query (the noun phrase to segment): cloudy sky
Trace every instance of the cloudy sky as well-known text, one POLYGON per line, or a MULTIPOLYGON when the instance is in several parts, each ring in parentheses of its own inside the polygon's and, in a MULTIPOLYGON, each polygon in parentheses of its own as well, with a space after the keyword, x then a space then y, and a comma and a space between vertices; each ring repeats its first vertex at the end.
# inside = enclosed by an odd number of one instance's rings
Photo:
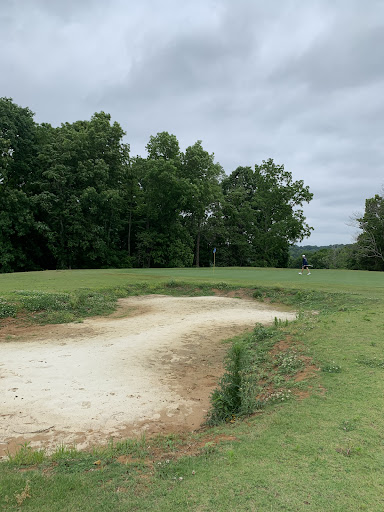
POLYGON ((124 128, 132 155, 146 155, 145 148, 150 136, 162 131, 173 133, 178 139, 182 150, 200 139, 229 175, 239 165, 253 165, 271 157, 291 172, 295 180, 303 180, 314 195, 313 202, 304 205, 305 216, 315 231, 301 244, 322 245, 352 242, 357 230, 349 225, 351 215, 364 210, 365 199, 380 193, 384 180, 384 1, 377 0, 16 0, 0 0, 0 96, 12 97, 16 103, 35 112, 35 120, 55 125, 90 118, 94 112, 105 110, 124 128))

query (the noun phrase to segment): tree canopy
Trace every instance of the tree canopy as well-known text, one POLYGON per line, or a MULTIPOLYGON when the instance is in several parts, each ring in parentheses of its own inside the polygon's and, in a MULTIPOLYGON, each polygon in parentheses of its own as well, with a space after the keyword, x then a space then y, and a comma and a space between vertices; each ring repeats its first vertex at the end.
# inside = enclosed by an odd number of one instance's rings
POLYGON ((362 267, 371 270, 384 270, 384 195, 377 194, 372 198, 365 199, 365 210, 364 214, 356 219, 361 232, 357 238, 357 244, 362 267))
POLYGON ((293 181, 291 173, 286 171, 283 165, 276 165, 272 158, 259 165, 255 165, 254 171, 249 167, 238 167, 233 173, 223 180, 224 201, 223 208, 226 241, 225 239, 227 263, 231 265, 277 266, 286 267, 289 259, 289 246, 309 235, 312 228, 306 224, 302 208, 303 202, 309 202, 313 196, 301 181, 293 181))
POLYGON ((171 267, 211 265, 213 247, 217 248, 217 263, 222 265, 287 266, 290 246, 308 236, 312 228, 306 222, 302 207, 312 199, 312 194, 302 181, 294 181, 291 173, 270 159, 252 167, 239 167, 229 175, 225 175, 223 168, 198 140, 181 152, 177 136, 164 131, 150 137, 146 148, 147 156, 132 157, 122 127, 105 112, 95 113, 91 119, 61 124, 58 128, 46 123, 36 124, 31 110, 16 105, 10 98, 0 98, 0 271, 5 272, 51 268, 80 268, 160 266, 171 267))

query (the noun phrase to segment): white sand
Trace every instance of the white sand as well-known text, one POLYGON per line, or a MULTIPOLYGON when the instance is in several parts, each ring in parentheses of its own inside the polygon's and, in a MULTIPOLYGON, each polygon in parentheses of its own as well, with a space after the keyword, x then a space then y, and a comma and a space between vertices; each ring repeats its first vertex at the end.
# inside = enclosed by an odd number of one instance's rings
POLYGON ((80 448, 105 441, 110 437, 127 437, 145 432, 155 432, 198 428, 203 420, 209 405, 209 394, 213 390, 222 371, 222 361, 227 349, 220 341, 255 327, 257 322, 267 324, 273 322, 275 317, 292 320, 296 314, 276 310, 254 301, 224 297, 173 297, 156 295, 121 299, 119 311, 111 317, 57 326, 45 326, 1 344, 0 373, 0 455, 4 455, 6 449, 14 450, 18 442, 30 441, 32 446, 52 449, 60 443, 75 444, 80 448))

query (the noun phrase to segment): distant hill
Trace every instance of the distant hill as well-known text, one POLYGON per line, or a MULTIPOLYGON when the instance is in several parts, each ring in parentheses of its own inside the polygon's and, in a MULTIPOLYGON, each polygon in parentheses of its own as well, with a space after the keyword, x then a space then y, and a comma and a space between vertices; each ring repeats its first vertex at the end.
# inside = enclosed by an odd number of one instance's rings
POLYGON ((314 268, 323 269, 358 269, 359 267, 357 248, 355 244, 332 244, 334 245, 322 246, 307 245, 301 246, 292 246, 289 253, 290 255, 289 268, 301 268, 302 256, 304 253, 308 260, 314 268))
POLYGON ((290 247, 289 252, 291 258, 294 259, 302 256, 302 254, 308 255, 309 254, 314 253, 320 250, 325 249, 335 249, 345 247, 351 244, 332 244, 334 245, 322 246, 309 245, 301 246, 295 245, 290 247))

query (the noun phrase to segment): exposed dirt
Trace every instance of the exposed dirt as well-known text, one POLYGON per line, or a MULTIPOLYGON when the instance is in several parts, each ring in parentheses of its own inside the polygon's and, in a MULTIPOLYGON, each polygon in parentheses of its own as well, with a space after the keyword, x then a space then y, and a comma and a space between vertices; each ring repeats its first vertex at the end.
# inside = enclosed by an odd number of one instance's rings
POLYGON ((50 451, 60 444, 75 445, 80 449, 105 442, 110 438, 136 437, 145 432, 149 434, 197 430, 203 422, 209 407, 209 397, 223 372, 223 360, 229 346, 222 341, 253 328, 256 323, 272 323, 275 317, 292 320, 296 315, 252 300, 227 297, 174 297, 154 295, 122 299, 117 311, 108 318, 93 318, 80 323, 39 327, 26 327, 10 322, 0 329, 1 356, 0 365, 0 456, 4 456, 8 449, 12 454, 21 443, 30 442, 33 447, 43 447, 50 451))

